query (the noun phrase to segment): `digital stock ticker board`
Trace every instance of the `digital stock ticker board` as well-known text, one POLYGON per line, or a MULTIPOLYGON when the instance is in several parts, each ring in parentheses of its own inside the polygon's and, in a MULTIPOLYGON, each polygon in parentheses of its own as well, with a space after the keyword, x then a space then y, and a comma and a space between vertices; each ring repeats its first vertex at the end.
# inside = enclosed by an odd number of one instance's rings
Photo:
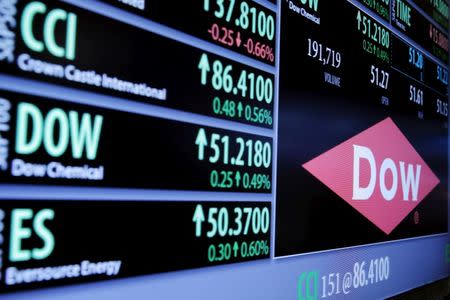
POLYGON ((160 299, 383 299, 449 276, 450 257, 448 211, 448 121, 449 5, 447 0, 203 0, 174 1, 149 0, 0 0, 0 299, 160 299))

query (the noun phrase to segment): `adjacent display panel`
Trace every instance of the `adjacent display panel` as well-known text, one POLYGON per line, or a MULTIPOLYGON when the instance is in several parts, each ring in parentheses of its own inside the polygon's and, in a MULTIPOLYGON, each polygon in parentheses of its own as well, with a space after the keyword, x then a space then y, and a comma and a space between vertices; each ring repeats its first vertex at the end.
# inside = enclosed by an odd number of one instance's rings
MULTIPOLYGON (((446 60, 430 59, 390 29, 348 1, 321 2, 316 11, 320 16, 320 23, 314 22, 298 13, 292 4, 282 5, 281 44, 291 45, 283 49, 280 65, 280 85, 278 135, 276 255, 281 256, 326 250, 447 232, 447 151, 448 117, 447 75, 446 60), (300 40, 298 32, 308 33, 300 40), (305 130, 305 126, 316 128, 312 131, 305 130), (339 9, 340 15, 334 14, 339 9)), ((413 37, 422 40, 430 37, 415 28, 413 37)))
POLYGON ((9 130, 2 136, 6 145, 5 150, 3 170, 0 176, 3 182, 16 183, 32 183, 37 185, 60 184, 105 187, 148 188, 172 190, 205 190, 271 193, 271 183, 272 144, 270 138, 231 131, 139 115, 65 103, 39 97, 4 92, 1 97, 3 113, 9 116, 9 121, 2 124, 9 130), (127 160, 117 160, 123 156, 127 160))
POLYGON ((0 293, 4 299, 58 299, 69 296, 74 299, 192 299, 372 299, 385 298, 448 276, 450 256, 448 241, 448 1, 382 0, 194 0, 173 2, 158 0, 0 0, 0 293))
POLYGON ((11 17, 18 26, 11 28, 11 47, 1 61, 2 70, 7 73, 64 85, 79 89, 95 91, 129 99, 232 120, 240 121, 260 126, 273 127, 274 75, 178 42, 116 20, 56 1, 50 1, 45 3, 21 1, 17 5, 17 13, 11 17), (62 16, 49 25, 48 16, 53 20, 54 11, 68 16, 65 22, 62 16), (110 63, 119 60, 121 63, 110 63))
POLYGON ((102 201, 76 202, 77 201, 25 202, 17 203, 5 200, 1 212, 4 238, 3 253, 9 253, 3 259, 2 270, 4 280, 2 290, 7 291, 61 284, 148 274, 250 260, 269 257, 270 204, 224 202, 199 204, 192 202, 141 202, 123 201, 111 203, 102 201), (206 222, 204 215, 209 216, 206 222))

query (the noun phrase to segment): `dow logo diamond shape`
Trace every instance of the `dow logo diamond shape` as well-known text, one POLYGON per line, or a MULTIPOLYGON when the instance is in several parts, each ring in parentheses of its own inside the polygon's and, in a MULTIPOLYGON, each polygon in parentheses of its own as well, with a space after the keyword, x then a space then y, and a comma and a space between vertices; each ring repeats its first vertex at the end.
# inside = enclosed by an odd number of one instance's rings
POLYGON ((369 220, 384 232, 389 235, 400 223, 437 185, 440 181, 396 125, 390 117, 377 124, 308 162, 303 165, 303 167, 369 220))

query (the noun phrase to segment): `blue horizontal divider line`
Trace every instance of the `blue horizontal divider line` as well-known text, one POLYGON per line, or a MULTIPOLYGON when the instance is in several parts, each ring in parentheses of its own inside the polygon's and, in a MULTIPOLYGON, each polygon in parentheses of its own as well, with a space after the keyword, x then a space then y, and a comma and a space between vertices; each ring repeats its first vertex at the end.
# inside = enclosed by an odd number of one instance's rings
POLYGON ((270 2, 271 1, 263 0, 253 0, 253 2, 257 3, 263 6, 268 9, 272 10, 273 12, 277 13, 277 5, 270 2))
POLYGON ((132 99, 126 99, 76 89, 42 82, 35 80, 21 78, 0 73, 0 88, 9 91, 56 99, 80 104, 105 108, 113 110, 120 111, 183 122, 206 126, 216 127, 234 131, 269 137, 273 137, 273 130, 240 123, 197 114, 140 102, 133 101, 132 99))
POLYGON ((0 208, 2 200, 74 200, 89 201, 87 200, 98 201, 178 201, 182 202, 193 201, 200 202, 213 201, 226 202, 271 202, 272 194, 241 193, 221 192, 193 191, 171 190, 156 190, 142 189, 120 188, 79 187, 61 186, 45 186, 18 184, 0 184, 0 208))
POLYGON ((282 256, 273 257, 273 259, 279 259, 284 260, 282 259, 301 257, 311 255, 316 255, 324 253, 331 253, 339 251, 351 251, 356 250, 362 248, 366 248, 383 245, 393 244, 397 244, 403 242, 410 241, 421 240, 429 238, 443 237, 448 236, 448 232, 444 232, 446 233, 441 233, 425 235, 421 236, 391 240, 380 242, 370 243, 352 246, 346 247, 336 248, 332 248, 325 250, 295 254, 282 256))

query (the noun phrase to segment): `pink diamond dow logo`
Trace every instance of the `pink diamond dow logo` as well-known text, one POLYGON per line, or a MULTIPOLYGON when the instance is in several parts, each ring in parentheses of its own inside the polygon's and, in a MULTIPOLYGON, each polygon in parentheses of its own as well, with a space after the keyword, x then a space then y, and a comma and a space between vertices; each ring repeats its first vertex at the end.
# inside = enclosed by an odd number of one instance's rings
POLYGON ((390 117, 346 141, 303 165, 303 167, 384 232, 389 235, 399 224, 438 184, 439 180, 396 125, 390 117))

